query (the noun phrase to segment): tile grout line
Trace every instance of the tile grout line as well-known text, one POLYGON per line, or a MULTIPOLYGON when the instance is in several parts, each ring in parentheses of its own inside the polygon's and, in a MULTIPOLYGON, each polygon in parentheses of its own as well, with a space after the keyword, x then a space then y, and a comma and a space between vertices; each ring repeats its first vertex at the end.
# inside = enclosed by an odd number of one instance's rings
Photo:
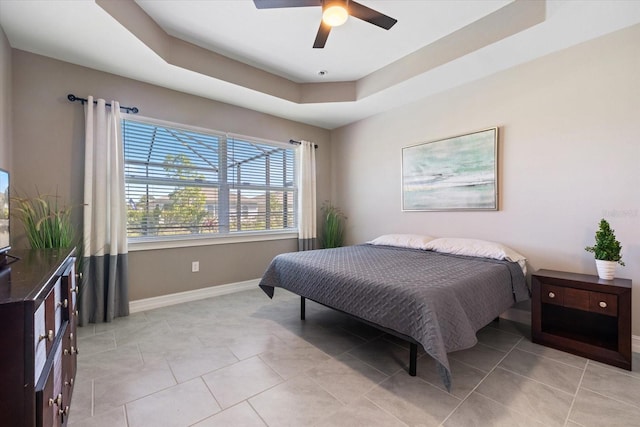
MULTIPOLYGON (((453 415, 476 390, 484 381, 499 365, 516 347, 525 337, 521 337, 513 346, 494 366, 473 388, 447 416, 438 426, 443 426, 446 421, 453 415)), ((505 405, 499 404, 503 406, 505 405)))
POLYGON ((129 419, 126 403, 124 405, 123 403, 123 408, 125 417, 125 421, 126 427, 129 427, 130 424, 129 419))
MULTIPOLYGON (((640 405, 636 405, 616 398, 605 394, 599 391, 593 390, 587 387, 582 387, 581 383, 580 385, 583 389, 603 397, 614 401, 624 405, 627 406, 640 409, 640 405)), ((593 361, 589 360, 587 366, 592 365, 593 365, 593 361)), ((636 377, 631 375, 626 375, 627 376, 633 379, 636 379, 636 377)), ((585 367, 585 373, 586 375, 586 371, 587 367, 585 367)), ((624 372, 619 374, 625 375, 624 372)), ((599 367, 599 365, 595 365, 593 366, 599 367)))
POLYGON ((587 358, 587 362, 584 367, 579 381, 574 394, 573 395, 572 401, 567 414, 565 418, 564 426, 566 427, 568 424, 570 420, 571 413, 573 409, 578 394, 581 388, 584 377, 589 364, 589 360, 587 358))
POLYGON ((401 420, 392 413, 388 411, 379 405, 375 402, 371 400, 368 396, 364 395, 362 397, 384 412, 388 414, 392 417, 397 420, 401 423, 406 426, 408 426, 408 424, 401 420))
MULTIPOLYGON (((577 369, 584 369, 584 367, 579 367, 569 363, 562 361, 550 356, 538 353, 521 348, 517 348, 518 351, 520 351, 550 360, 564 365, 570 367, 577 369)), ((585 358, 581 356, 577 356, 575 357, 580 357, 585 360, 585 366, 589 359, 585 358)), ((554 350, 556 349, 554 349, 550 347, 543 347, 545 348, 554 350)), ((556 350, 558 351, 564 353, 571 354, 560 350, 556 350)))
POLYGON ((242 402, 246 402, 250 407, 254 413, 258 416, 265 426, 269 427, 269 425, 267 422, 257 410, 249 401, 249 399, 247 399, 242 402))

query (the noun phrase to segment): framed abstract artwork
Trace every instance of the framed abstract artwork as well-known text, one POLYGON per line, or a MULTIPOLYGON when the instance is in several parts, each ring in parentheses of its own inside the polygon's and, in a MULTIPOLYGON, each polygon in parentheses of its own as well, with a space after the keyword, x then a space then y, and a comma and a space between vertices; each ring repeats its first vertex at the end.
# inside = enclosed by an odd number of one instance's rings
POLYGON ((407 211, 442 211, 465 210, 498 210, 498 127, 488 129, 402 148, 402 210, 407 211))

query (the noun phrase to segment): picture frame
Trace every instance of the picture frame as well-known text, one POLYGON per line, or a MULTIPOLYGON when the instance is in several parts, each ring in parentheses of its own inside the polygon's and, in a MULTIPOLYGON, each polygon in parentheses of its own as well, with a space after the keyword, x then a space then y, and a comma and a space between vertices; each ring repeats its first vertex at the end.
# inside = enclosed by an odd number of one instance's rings
POLYGON ((498 126, 482 130, 419 144, 402 148, 402 211, 484 211, 499 210, 498 191, 498 126))

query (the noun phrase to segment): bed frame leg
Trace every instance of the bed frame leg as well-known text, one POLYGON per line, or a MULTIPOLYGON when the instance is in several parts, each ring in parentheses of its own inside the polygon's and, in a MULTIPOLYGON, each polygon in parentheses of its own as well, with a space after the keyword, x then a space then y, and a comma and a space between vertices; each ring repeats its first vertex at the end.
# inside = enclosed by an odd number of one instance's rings
POLYGON ((409 368, 409 372, 410 376, 416 376, 417 370, 417 344, 415 343, 410 343, 410 355, 409 368))
POLYGON ((306 301, 305 297, 301 297, 300 310, 300 318, 301 320, 305 320, 306 314, 306 306, 305 301, 306 301))

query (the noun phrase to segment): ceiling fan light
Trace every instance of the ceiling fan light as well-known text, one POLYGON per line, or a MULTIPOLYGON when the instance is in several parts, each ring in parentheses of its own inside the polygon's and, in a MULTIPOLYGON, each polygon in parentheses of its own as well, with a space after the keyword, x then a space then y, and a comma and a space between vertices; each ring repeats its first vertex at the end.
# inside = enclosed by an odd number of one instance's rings
POLYGON ((339 26, 345 23, 349 15, 346 7, 342 4, 331 4, 324 8, 322 18, 324 23, 332 27, 339 26))

